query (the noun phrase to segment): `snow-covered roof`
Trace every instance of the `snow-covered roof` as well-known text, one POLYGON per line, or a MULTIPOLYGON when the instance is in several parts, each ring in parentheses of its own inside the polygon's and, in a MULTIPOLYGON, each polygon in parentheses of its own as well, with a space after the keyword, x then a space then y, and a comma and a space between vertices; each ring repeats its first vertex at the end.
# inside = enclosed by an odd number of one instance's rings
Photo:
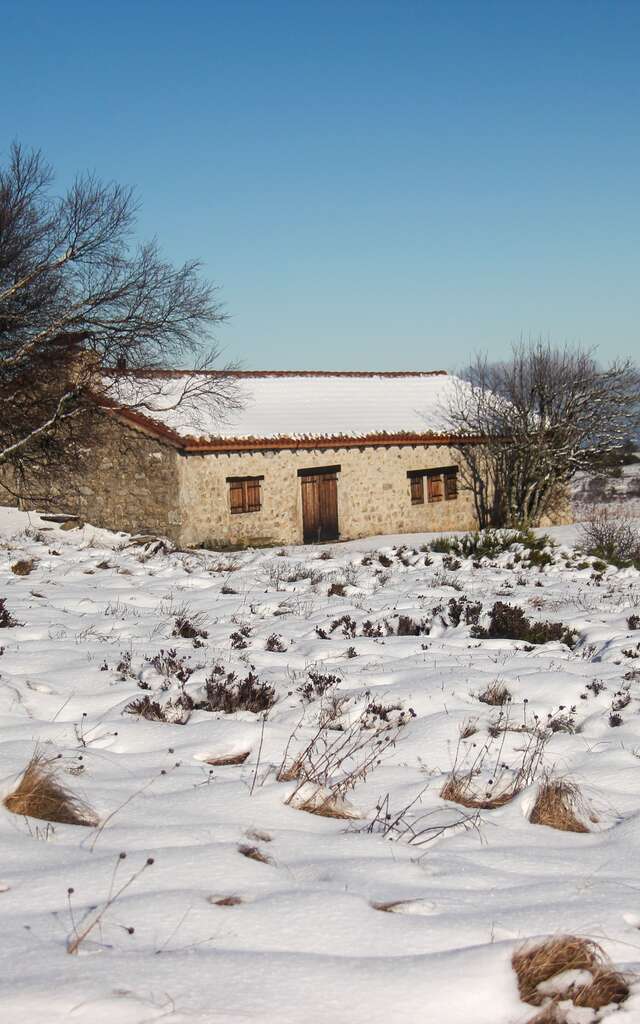
POLYGON ((338 438, 368 440, 401 436, 441 436, 447 433, 445 407, 458 380, 444 372, 386 372, 236 371, 230 374, 195 375, 177 372, 156 373, 148 376, 125 374, 110 383, 109 393, 130 419, 138 419, 142 426, 155 425, 160 431, 184 442, 185 447, 227 447, 232 440, 243 442, 277 440, 305 443, 338 438), (210 394, 212 383, 225 389, 231 380, 236 403, 234 408, 225 407, 210 394))

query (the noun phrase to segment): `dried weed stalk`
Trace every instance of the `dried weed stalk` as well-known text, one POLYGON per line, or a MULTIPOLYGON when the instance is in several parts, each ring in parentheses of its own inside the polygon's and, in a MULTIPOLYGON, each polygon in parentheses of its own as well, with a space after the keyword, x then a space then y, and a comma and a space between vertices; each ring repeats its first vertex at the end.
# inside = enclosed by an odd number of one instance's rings
POLYGON ((288 757, 288 743, 277 777, 279 781, 296 781, 296 787, 286 800, 287 804, 326 817, 352 818, 354 814, 345 803, 346 795, 379 764, 384 753, 395 745, 402 723, 386 724, 373 732, 364 730, 361 719, 341 731, 330 731, 322 719, 320 724, 305 748, 292 758, 288 757))
POLYGON ((507 728, 497 737, 491 736, 466 768, 464 763, 471 751, 466 751, 460 763, 461 747, 459 739, 452 773, 441 788, 440 796, 444 799, 472 809, 493 809, 502 806, 510 801, 537 778, 542 767, 542 759, 549 734, 541 732, 525 733, 526 739, 519 764, 512 768, 503 760, 503 750, 507 728), (478 787, 478 778, 483 774, 488 777, 483 789, 478 787), (494 745, 496 737, 501 739, 494 756, 494 745))

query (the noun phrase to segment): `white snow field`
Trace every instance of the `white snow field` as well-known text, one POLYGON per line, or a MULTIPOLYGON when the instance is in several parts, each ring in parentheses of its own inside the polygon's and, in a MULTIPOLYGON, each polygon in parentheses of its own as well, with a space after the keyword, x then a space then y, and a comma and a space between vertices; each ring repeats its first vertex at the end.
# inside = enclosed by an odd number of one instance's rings
POLYGON ((0 807, 0 1018, 4 1024, 106 1024, 256 1022, 271 1024, 515 1024, 533 1019, 541 1008, 521 1001, 510 957, 525 941, 570 933, 597 941, 631 981, 628 1000, 596 1010, 561 999, 557 1009, 570 1024, 640 1021, 640 985, 633 979, 640 957, 640 572, 603 567, 570 551, 574 529, 549 530, 557 543, 540 568, 518 546, 489 558, 459 557, 422 550, 429 536, 381 537, 331 546, 238 552, 173 552, 89 527, 68 531, 35 515, 0 509, 0 800, 12 794, 36 748, 64 785, 96 813, 95 825, 53 824, 0 807), (520 606, 533 622, 554 622, 577 631, 574 644, 474 637, 473 616, 486 628, 494 601, 520 606), (573 809, 582 831, 564 831, 528 820, 546 773, 579 786, 573 809), (194 706, 238 692, 230 673, 265 704, 273 686, 275 702, 268 712, 208 710, 194 706), (493 806, 477 809, 446 800, 439 794, 455 768, 462 790, 493 806), (160 705, 169 721, 153 721, 125 709, 139 707, 160 705), (184 620, 207 637, 174 636, 177 622, 188 633, 184 620), (315 747, 297 760, 315 734, 315 747))

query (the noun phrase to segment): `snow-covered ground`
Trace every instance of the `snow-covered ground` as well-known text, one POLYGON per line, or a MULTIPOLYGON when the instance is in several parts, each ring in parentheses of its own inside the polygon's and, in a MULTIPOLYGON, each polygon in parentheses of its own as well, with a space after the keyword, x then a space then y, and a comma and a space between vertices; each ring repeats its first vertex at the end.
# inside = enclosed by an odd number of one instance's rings
MULTIPOLYGON (((223 554, 156 550, 90 527, 68 531, 36 517, 3 508, 0 513, 0 600, 17 625, 0 628, 0 798, 12 793, 35 748, 58 761, 64 784, 95 810, 98 826, 52 824, 0 810, 0 1018, 8 1024, 188 1022, 518 1024, 539 1012, 520 1001, 510 956, 526 939, 570 932, 598 941, 620 969, 632 971, 640 965, 640 632, 626 621, 640 613, 640 572, 599 568, 568 551, 574 528, 549 531, 558 542, 549 565, 530 567, 518 548, 478 562, 420 550, 429 537, 380 537, 339 545, 223 554), (562 622, 578 632, 577 645, 474 638, 449 601, 482 603, 481 626, 495 600, 520 606, 535 621, 562 622), (528 821, 544 768, 580 786, 585 833, 562 831, 528 821), (276 692, 268 716, 246 710, 228 714, 188 708, 232 670, 240 681, 252 673, 276 692), (452 771, 478 766, 471 779, 475 794, 503 792, 534 746, 543 752, 524 789, 502 806, 475 811, 439 796, 452 771), (291 764, 319 731, 313 760, 317 769, 327 745, 359 745, 355 759, 333 757, 322 791, 292 778, 291 764), (174 722, 151 721, 125 711, 130 703, 144 698, 171 706, 174 722), (340 808, 347 818, 324 817, 299 808, 306 799, 340 808), (500 707, 479 700, 493 684, 506 687, 512 699, 500 707), (370 766, 352 789, 341 785, 347 771, 367 761, 370 766), (177 619, 187 620, 207 637, 173 636, 177 619), (102 913, 106 900, 134 875, 131 885, 102 913), (25 576, 11 570, 20 560, 35 563, 25 576)), ((614 1014, 615 1021, 640 1021, 640 986, 618 1010, 570 1009, 566 1020, 583 1024, 614 1014)))

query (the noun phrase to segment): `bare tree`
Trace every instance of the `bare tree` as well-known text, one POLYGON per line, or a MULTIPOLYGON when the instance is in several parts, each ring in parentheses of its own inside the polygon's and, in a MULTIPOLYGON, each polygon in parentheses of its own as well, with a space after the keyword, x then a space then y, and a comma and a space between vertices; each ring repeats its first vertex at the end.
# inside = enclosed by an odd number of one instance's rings
MULTIPOLYGON (((211 367, 219 355, 210 332, 226 319, 213 286, 201 279, 199 263, 191 261, 177 268, 162 260, 156 241, 136 246, 130 240, 137 210, 132 190, 84 174, 60 198, 53 193, 53 173, 39 152, 27 152, 14 143, 7 167, 0 170, 0 481, 18 491, 27 477, 44 479, 52 467, 75 457, 92 439, 86 423, 97 406, 123 402, 123 394, 131 407, 143 406, 160 387, 155 370, 188 364, 200 371, 211 367), (122 391, 122 370, 146 374, 147 386, 122 391)), ((171 389, 170 400, 175 405, 203 402, 222 411, 238 404, 237 381, 223 371, 214 374, 188 373, 171 389)))
POLYGON ((639 421, 639 376, 631 362, 615 362, 601 369, 590 352, 577 348, 556 348, 539 340, 514 344, 510 360, 490 364, 485 356, 478 356, 454 390, 445 415, 452 435, 476 439, 475 445, 459 441, 455 446, 460 453, 467 485, 472 489, 480 526, 535 525, 564 499, 567 486, 576 473, 595 471, 604 457, 623 450, 626 442, 637 432, 639 421))

